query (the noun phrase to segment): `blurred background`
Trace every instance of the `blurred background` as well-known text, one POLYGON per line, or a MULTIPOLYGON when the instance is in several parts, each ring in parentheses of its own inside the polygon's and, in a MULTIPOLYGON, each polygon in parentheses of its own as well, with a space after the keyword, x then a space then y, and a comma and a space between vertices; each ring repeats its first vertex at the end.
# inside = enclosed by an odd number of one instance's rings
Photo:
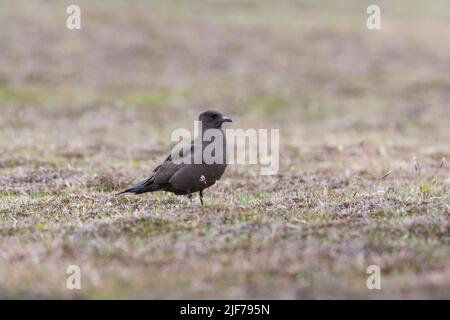
MULTIPOLYGON (((417 181, 417 169, 445 182, 437 197, 447 197, 448 168, 437 169, 449 153, 450 45, 450 2, 445 0, 348 1, 181 1, 83 1, 24 1, 0 0, 0 215, 3 269, 0 273, 0 296, 67 296, 60 284, 66 261, 84 261, 92 288, 85 296, 207 297, 220 291, 221 297, 276 297, 333 296, 328 289, 349 290, 348 296, 365 296, 358 288, 317 275, 317 286, 304 289, 290 278, 295 259, 287 255, 284 260, 262 255, 258 261, 247 262, 251 272, 281 261, 292 270, 257 280, 239 273, 244 268, 235 253, 222 257, 231 269, 204 272, 208 279, 188 275, 189 257, 208 263, 208 253, 191 252, 188 248, 206 240, 201 233, 186 239, 183 253, 172 255, 182 245, 173 240, 173 247, 164 247, 157 236, 149 237, 161 247, 146 247, 134 242, 134 230, 113 242, 101 232, 83 244, 73 241, 97 228, 96 220, 106 222, 118 216, 148 214, 147 199, 116 200, 110 195, 137 179, 142 179, 168 154, 172 129, 183 127, 192 130, 192 122, 203 110, 216 109, 233 118, 232 128, 280 128, 281 156, 280 175, 294 180, 261 180, 257 168, 231 167, 223 184, 215 190, 220 196, 209 201, 216 206, 209 217, 214 222, 213 213, 224 215, 225 194, 233 191, 232 202, 243 213, 253 210, 259 215, 281 213, 273 220, 295 223, 285 212, 306 213, 323 211, 323 203, 342 205, 342 198, 300 204, 284 198, 293 193, 312 198, 331 188, 345 196, 360 193, 369 201, 374 193, 393 187, 406 188, 417 181), (150 265, 156 278, 166 278, 168 282, 148 279, 155 291, 151 291, 133 276, 134 269, 116 267, 130 256, 144 260, 139 279, 144 279, 150 265), (81 30, 66 29, 66 7, 72 3, 81 6, 81 30), (381 30, 369 31, 366 26, 367 6, 374 3, 381 7, 381 30), (110 282, 98 288, 98 278, 111 266, 110 282), (185 280, 171 283, 170 276, 184 270, 185 280), (169 269, 159 269, 148 253, 169 269), (32 275, 40 281, 27 284, 23 281, 32 275), (387 174, 391 180, 385 184, 379 178, 387 174), (103 271, 95 271, 96 266, 106 266, 103 271)), ((427 267, 448 270, 448 255, 437 238, 434 265, 427 265, 425 239, 423 247, 395 244, 384 251, 369 241, 360 248, 340 252, 347 258, 327 264, 348 271, 372 254, 378 257, 406 246, 406 254, 391 264, 394 268, 403 264, 405 257, 420 259, 412 263, 411 277, 401 283, 408 287, 416 271, 427 267)), ((160 195, 150 198, 175 212, 168 219, 179 218, 174 208, 180 200, 160 195)), ((444 233, 448 232, 443 215, 432 225, 444 233)), ((353 205, 335 208, 330 217, 351 209, 353 205)), ((449 284, 449 273, 439 274, 438 282, 449 284)), ((433 209, 448 214, 448 208, 441 202, 433 209)), ((405 204, 393 201, 387 204, 401 211, 405 204)), ((446 295, 443 287, 429 289, 431 293, 446 295)), ((254 232, 264 238, 270 231, 259 229, 254 232)), ((317 249, 331 243, 317 240, 317 249)), ((419 185, 425 190, 434 190, 432 184, 419 185)), ((296 244, 289 232, 284 239, 296 244)), ((330 241, 342 245, 340 237, 330 241)))
POLYGON ((389 141, 408 144, 424 138, 431 143, 443 142, 448 138, 449 52, 449 9, 447 1, 379 1, 382 12, 382 30, 370 32, 366 27, 368 1, 282 1, 276 4, 271 1, 108 1, 78 1, 82 14, 82 30, 68 30, 65 26, 67 1, 1 1, 1 13, 0 98, 2 110, 2 136, 4 141, 39 139, 41 144, 75 143, 89 134, 90 144, 97 141, 117 143, 117 135, 121 136, 124 144, 148 145, 152 143, 150 137, 166 127, 168 115, 175 126, 195 118, 200 111, 213 107, 235 116, 238 126, 282 127, 303 139, 335 142, 344 139, 359 139, 363 136, 375 138, 390 131, 389 141))

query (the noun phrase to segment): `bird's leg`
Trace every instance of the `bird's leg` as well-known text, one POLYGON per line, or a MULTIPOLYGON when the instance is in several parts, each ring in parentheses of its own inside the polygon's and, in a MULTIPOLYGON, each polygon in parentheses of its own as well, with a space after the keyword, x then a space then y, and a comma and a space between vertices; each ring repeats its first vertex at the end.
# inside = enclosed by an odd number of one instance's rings
POLYGON ((189 192, 188 197, 191 205, 193 202, 193 198, 192 193, 189 192))
POLYGON ((201 205, 204 205, 203 196, 203 190, 200 190, 199 194, 200 198, 201 205))

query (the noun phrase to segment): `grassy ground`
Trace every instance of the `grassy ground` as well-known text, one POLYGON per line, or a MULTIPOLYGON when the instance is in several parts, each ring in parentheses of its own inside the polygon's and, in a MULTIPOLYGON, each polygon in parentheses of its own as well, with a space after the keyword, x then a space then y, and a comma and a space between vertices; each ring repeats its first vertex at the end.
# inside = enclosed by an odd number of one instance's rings
POLYGON ((449 165, 442 159, 449 158, 450 44, 450 7, 447 1, 405 1, 379 1, 382 11, 382 31, 368 31, 365 26, 367 4, 362 1, 283 1, 276 4, 266 1, 107 1, 77 1, 82 10, 82 31, 70 31, 65 28, 65 7, 71 3, 42 1, 1 1, 0 12, 0 298, 450 298, 450 254, 449 165), (281 158, 279 175, 262 177, 257 167, 230 166, 220 183, 205 192, 206 206, 190 206, 186 198, 160 193, 142 196, 115 197, 115 192, 135 181, 145 178, 170 150, 170 132, 177 127, 191 128, 198 113, 213 106, 234 118, 233 128, 281 128, 281 158), (66 267, 72 264, 81 266, 82 290, 66 290, 66 267), (381 266, 382 290, 366 289, 366 267, 373 264, 381 266))

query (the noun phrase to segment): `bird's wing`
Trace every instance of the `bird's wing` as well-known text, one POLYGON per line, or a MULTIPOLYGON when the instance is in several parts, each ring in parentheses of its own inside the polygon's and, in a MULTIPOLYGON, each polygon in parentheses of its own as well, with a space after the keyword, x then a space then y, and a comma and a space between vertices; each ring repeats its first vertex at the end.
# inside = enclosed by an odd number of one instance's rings
POLYGON ((162 164, 156 167, 153 171, 149 178, 134 185, 133 185, 124 191, 119 193, 120 194, 128 193, 129 192, 137 194, 152 191, 156 191, 166 187, 173 175, 183 167, 186 166, 185 157, 191 157, 191 154, 193 154, 194 147, 194 143, 192 141, 191 143, 180 147, 172 151, 162 164))
POLYGON ((191 140, 191 142, 190 143, 179 146, 174 147, 169 155, 165 160, 166 161, 173 161, 178 163, 187 158, 188 157, 192 156, 194 151, 194 145, 197 144, 196 140, 191 140))
POLYGON ((167 183, 170 179, 177 171, 188 163, 189 157, 193 157, 192 156, 194 149, 194 141, 190 141, 192 143, 184 145, 173 150, 165 160, 163 164, 155 168, 149 180, 152 180, 152 183, 167 183))

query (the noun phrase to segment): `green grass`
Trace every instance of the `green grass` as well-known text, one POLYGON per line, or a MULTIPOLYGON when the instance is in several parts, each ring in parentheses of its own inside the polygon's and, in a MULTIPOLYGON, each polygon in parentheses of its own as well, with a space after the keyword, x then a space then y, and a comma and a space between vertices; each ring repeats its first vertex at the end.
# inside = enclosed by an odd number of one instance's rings
POLYGON ((27 105, 33 105, 38 103, 42 101, 42 95, 37 91, 7 87, 0 87, 0 103, 7 106, 12 105, 18 105, 22 106, 27 105))
POLYGON ((146 92, 132 92, 126 95, 123 99, 124 103, 139 107, 158 108, 167 105, 172 97, 170 93, 162 91, 150 92, 144 91, 146 92))

